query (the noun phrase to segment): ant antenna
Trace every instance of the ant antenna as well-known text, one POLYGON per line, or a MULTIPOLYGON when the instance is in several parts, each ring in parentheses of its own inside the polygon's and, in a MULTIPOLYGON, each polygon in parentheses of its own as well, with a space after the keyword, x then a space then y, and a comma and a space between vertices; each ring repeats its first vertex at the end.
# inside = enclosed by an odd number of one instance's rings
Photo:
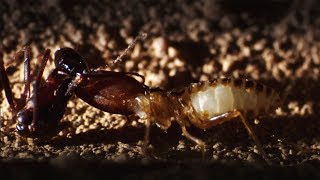
POLYGON ((112 66, 119 62, 121 62, 123 58, 126 54, 128 54, 129 51, 133 49, 133 48, 137 42, 139 40, 143 40, 147 38, 147 33, 141 32, 143 33, 139 33, 139 34, 128 46, 123 53, 119 55, 116 59, 112 61, 113 62, 106 65, 108 66, 112 66))

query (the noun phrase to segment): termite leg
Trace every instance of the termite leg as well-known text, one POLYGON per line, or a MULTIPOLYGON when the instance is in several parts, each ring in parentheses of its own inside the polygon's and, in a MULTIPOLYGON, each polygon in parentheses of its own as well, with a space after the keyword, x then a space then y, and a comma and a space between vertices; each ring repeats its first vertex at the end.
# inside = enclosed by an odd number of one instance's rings
POLYGON ((255 143, 257 146, 258 150, 261 154, 263 158, 264 158, 268 165, 271 165, 271 161, 270 161, 259 140, 255 134, 252 127, 251 126, 246 120, 243 116, 241 112, 237 111, 233 111, 229 113, 231 118, 236 117, 240 117, 240 118, 242 122, 246 128, 248 132, 248 134, 252 137, 255 142, 255 143))
POLYGON ((9 104, 12 111, 15 111, 16 109, 16 105, 13 98, 12 90, 11 90, 9 81, 4 65, 3 58, 3 54, 1 50, 0 53, 0 79, 5 92, 6 98, 9 104))
POLYGON ((268 164, 270 165, 271 163, 267 155, 263 149, 263 147, 255 134, 252 127, 251 126, 245 119, 241 113, 241 112, 238 111, 236 109, 235 111, 231 111, 212 118, 208 121, 197 124, 197 126, 203 129, 205 129, 211 127, 215 125, 220 124, 223 122, 228 121, 235 118, 240 117, 241 120, 248 132, 249 136, 251 136, 255 142, 256 146, 257 146, 258 150, 267 163, 268 164))
POLYGON ((185 137, 196 144, 200 146, 202 154, 202 159, 204 159, 205 153, 205 143, 200 139, 193 136, 187 131, 185 126, 181 126, 182 132, 185 137))
POLYGON ((147 155, 145 154, 147 154, 147 149, 149 144, 150 132, 150 126, 151 122, 150 121, 150 117, 149 117, 147 118, 146 119, 145 126, 145 130, 144 143, 143 147, 142 151, 143 149, 143 154, 147 155))
POLYGON ((196 137, 195 137, 188 132, 186 128, 186 126, 184 122, 185 121, 187 117, 183 116, 180 111, 174 111, 175 117, 177 121, 181 128, 182 132, 182 133, 187 139, 200 146, 202 154, 202 158, 204 161, 205 153, 205 143, 200 139, 196 137))

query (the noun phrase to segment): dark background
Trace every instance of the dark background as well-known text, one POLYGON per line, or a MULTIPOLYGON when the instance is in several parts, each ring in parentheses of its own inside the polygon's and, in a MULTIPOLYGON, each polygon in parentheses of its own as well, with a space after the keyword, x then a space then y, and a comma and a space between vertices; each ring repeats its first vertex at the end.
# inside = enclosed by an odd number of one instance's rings
MULTIPOLYGON (((23 140, 14 133, 14 125, 6 133, 2 127, 0 158, 0 176, 8 176, 12 178, 27 179, 39 176, 39 172, 45 174, 44 178, 54 178, 62 176, 72 178, 112 177, 154 179, 172 178, 181 179, 235 178, 239 179, 262 178, 319 178, 320 140, 319 106, 320 42, 320 3, 315 0, 278 0, 261 2, 246 0, 237 2, 230 0, 173 1, 169 0, 95 1, 66 1, 62 0, 48 1, 8 1, 0 1, 0 46, 4 54, 5 64, 22 46, 29 45, 32 49, 34 59, 48 47, 53 52, 59 48, 67 46, 77 49, 88 61, 92 68, 101 67, 114 59, 126 48, 128 43, 141 32, 146 32, 149 37, 136 45, 132 53, 126 56, 123 61, 110 70, 137 72, 145 76, 147 86, 171 89, 185 86, 192 82, 222 77, 237 77, 253 79, 272 87, 281 94, 283 104, 280 111, 259 118, 259 124, 254 126, 256 132, 273 164, 268 167, 256 150, 240 121, 231 121, 204 131, 194 128, 189 130, 207 143, 205 161, 201 162, 199 148, 185 139, 177 125, 173 125, 166 133, 154 126, 151 130, 151 143, 150 150, 155 158, 147 158, 140 153, 144 131, 143 123, 136 119, 128 124, 123 116, 107 114, 89 106, 75 97, 70 101, 63 121, 71 121, 77 133, 73 137, 61 135, 49 140, 23 140)), ((22 62, 16 61, 8 70, 9 77, 14 93, 18 96, 22 86, 22 62)), ((7 102, 2 98, 3 127, 10 118, 7 102)), ((46 72, 53 68, 51 59, 46 72)))

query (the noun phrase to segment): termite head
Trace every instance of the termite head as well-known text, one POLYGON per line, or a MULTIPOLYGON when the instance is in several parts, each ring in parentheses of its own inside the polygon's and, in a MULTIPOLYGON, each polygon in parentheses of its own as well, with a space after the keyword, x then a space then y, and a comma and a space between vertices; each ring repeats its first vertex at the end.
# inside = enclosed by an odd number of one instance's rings
POLYGON ((71 75, 71 76, 75 76, 78 73, 84 73, 84 72, 89 70, 86 60, 77 52, 74 49, 70 48, 61 48, 55 52, 55 58, 54 60, 56 68, 71 75))

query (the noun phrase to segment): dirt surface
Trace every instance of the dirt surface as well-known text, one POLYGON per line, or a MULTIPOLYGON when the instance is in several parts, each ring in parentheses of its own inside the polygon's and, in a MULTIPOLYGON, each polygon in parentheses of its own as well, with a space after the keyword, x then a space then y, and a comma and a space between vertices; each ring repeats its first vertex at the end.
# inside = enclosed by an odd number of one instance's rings
MULTIPOLYGON (((52 55, 59 47, 71 47, 77 49, 88 61, 91 68, 102 68, 122 53, 129 43, 141 32, 147 33, 148 37, 134 46, 133 51, 126 56, 123 61, 106 70, 137 72, 145 77, 145 84, 151 87, 157 87, 168 89, 184 87, 191 83, 221 77, 247 78, 255 80, 273 88, 280 93, 283 101, 281 109, 262 117, 250 121, 256 133, 273 165, 267 166, 240 121, 236 119, 211 128, 205 131, 191 127, 190 132, 206 142, 205 160, 201 162, 200 148, 182 137, 180 128, 175 124, 165 132, 152 125, 149 148, 150 157, 143 156, 141 149, 144 132, 144 122, 134 117, 129 121, 123 116, 106 113, 91 107, 75 96, 70 101, 63 120, 73 122, 73 129, 69 129, 50 139, 23 139, 14 133, 15 125, 8 126, 12 115, 2 90, 2 122, 0 148, 1 170, 10 177, 29 179, 38 167, 53 178, 63 174, 72 178, 85 177, 98 177, 98 175, 114 175, 125 178, 141 178, 145 179, 174 177, 180 179, 187 178, 204 178, 217 177, 245 179, 256 176, 270 178, 319 177, 320 143, 320 123, 319 119, 320 97, 320 4, 317 0, 298 1, 283 0, 258 2, 247 0, 239 2, 214 0, 188 1, 153 0, 147 1, 78 1, 22 1, 2 1, 0 8, 0 44, 15 97, 19 98, 23 85, 23 66, 22 59, 9 64, 10 58, 27 44, 32 48, 33 60, 33 68, 38 55, 43 53, 45 48, 51 49, 52 55), (77 174, 72 169, 78 169, 77 174), (115 171, 126 172, 119 174, 115 171)), ((48 62, 44 75, 45 78, 54 67, 52 59, 48 62)))

